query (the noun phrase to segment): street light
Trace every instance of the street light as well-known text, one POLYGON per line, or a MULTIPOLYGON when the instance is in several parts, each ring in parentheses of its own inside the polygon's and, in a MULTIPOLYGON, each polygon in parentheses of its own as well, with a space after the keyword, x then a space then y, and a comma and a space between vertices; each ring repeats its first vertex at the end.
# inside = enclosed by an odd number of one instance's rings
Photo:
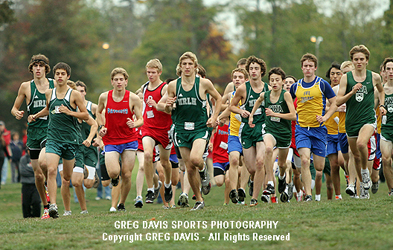
POLYGON ((319 36, 318 37, 314 36, 311 36, 310 39, 311 42, 315 43, 315 55, 318 59, 319 57, 319 46, 322 41, 323 41, 323 37, 319 36))

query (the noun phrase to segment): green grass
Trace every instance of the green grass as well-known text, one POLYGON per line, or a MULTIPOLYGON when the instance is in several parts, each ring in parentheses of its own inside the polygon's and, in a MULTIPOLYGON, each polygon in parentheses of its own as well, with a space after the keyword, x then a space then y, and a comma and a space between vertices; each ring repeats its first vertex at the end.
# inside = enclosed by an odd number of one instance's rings
MULTIPOLYGON (((380 184, 380 190, 368 200, 351 200, 344 192, 342 201, 326 201, 326 187, 322 188, 322 202, 297 203, 294 199, 288 204, 265 204, 261 202, 255 207, 233 205, 223 206, 223 188, 213 187, 211 193, 205 197, 206 207, 199 211, 190 211, 190 207, 164 210, 161 204, 145 204, 142 209, 135 209, 132 202, 135 195, 135 180, 133 184, 126 206, 127 213, 109 213, 110 201, 105 200, 95 201, 96 190, 88 190, 86 194, 89 214, 84 216, 79 214, 79 205, 72 202, 73 215, 54 220, 22 219, 20 184, 5 184, 0 190, 0 249, 143 249, 242 249, 319 249, 393 249, 392 224, 393 213, 392 209, 393 197, 388 197, 386 184, 380 184), (263 228, 259 229, 211 228, 213 222, 248 221, 278 221, 276 229, 263 228), (103 240, 103 233, 110 235, 142 235, 142 240, 132 242, 126 241, 118 243, 103 240), (264 235, 290 235, 290 241, 259 241, 253 239, 253 234, 264 235), (192 228, 172 228, 179 223, 199 222, 208 228, 190 229, 192 228), (130 221, 130 228, 118 229, 114 226, 120 221, 130 221), (149 233, 162 234, 162 240, 148 240, 149 233), (194 240, 187 239, 175 240, 175 236, 183 233, 183 237, 192 235, 194 240), (210 235, 220 234, 221 239, 216 241, 209 240, 210 235), (232 235, 231 240, 224 240, 224 234, 232 235), (243 236, 249 236, 249 241, 239 240, 243 236), (168 241, 163 237, 166 232, 170 235, 168 241), (132 222, 136 223, 139 227, 133 229, 132 222), (143 228, 146 223, 154 228, 143 228), (153 227, 159 223, 163 226, 157 228, 153 227), (237 236, 238 242, 233 236, 237 236)), ((59 213, 64 213, 59 191, 59 213)), ((346 191, 343 183, 342 191, 346 191)), ((178 189, 176 198, 180 193, 178 189)), ((134 169, 134 180, 136 172, 134 169)))

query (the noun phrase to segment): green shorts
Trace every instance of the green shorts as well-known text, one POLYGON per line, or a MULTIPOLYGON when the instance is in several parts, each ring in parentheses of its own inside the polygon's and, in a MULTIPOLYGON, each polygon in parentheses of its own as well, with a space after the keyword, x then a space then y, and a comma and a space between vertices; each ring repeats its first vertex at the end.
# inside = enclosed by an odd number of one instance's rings
POLYGON ((331 176, 331 170, 330 163, 328 157, 325 158, 325 163, 324 167, 323 172, 324 173, 330 176, 331 176))
POLYGON ((66 160, 71 160, 75 158, 77 150, 78 145, 74 144, 63 143, 58 141, 48 140, 46 143, 46 153, 53 153, 60 156, 60 157, 65 159, 66 160))
POLYGON ((280 134, 276 132, 272 131, 266 131, 266 133, 264 136, 268 134, 272 135, 274 138, 276 142, 276 143, 275 147, 278 148, 289 148, 289 147, 291 143, 291 134, 280 134))
POLYGON ((386 129, 388 130, 385 129, 381 130, 381 140, 393 142, 393 131, 388 129, 386 129))
POLYGON ((77 145, 77 148, 75 158, 75 167, 78 167, 84 169, 84 164, 85 166, 84 159, 84 153, 85 147, 82 143, 82 145, 77 145))
POLYGON ((367 123, 361 124, 363 123, 355 124, 349 124, 348 126, 346 122, 346 133, 349 138, 352 137, 358 137, 360 129, 365 125, 369 124, 370 125, 374 127, 374 130, 377 126, 377 123, 375 119, 373 122, 367 123))
POLYGON ((257 142, 263 141, 263 136, 265 133, 265 124, 263 123, 257 123, 254 128, 250 128, 248 124, 249 123, 242 123, 239 131, 240 139, 243 149, 247 149, 253 146, 255 147, 257 142))
POLYGON ((97 161, 98 163, 98 158, 97 151, 96 147, 87 147, 83 146, 84 150, 84 164, 91 167, 96 167, 97 161))
POLYGON ((47 135, 47 128, 42 128, 28 127, 27 132, 27 141, 26 146, 31 150, 40 150, 41 148, 40 143, 45 140, 47 135))
POLYGON ((198 139, 203 139, 207 141, 209 140, 211 132, 210 134, 208 130, 204 131, 197 132, 183 133, 176 133, 176 131, 175 130, 174 136, 174 140, 175 146, 180 147, 186 147, 190 149, 192 149, 192 145, 195 140, 198 139))

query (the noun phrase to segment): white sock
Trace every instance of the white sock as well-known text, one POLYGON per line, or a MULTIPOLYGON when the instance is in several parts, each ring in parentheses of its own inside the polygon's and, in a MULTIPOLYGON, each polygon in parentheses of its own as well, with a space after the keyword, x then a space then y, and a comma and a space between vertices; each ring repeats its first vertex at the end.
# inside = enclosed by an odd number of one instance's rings
POLYGON ((274 182, 272 181, 268 181, 268 185, 269 184, 274 187, 274 182))
POLYGON ((369 174, 369 172, 368 168, 366 169, 361 169, 361 174, 365 173, 369 174))
POLYGON ((154 192, 154 187, 153 188, 149 188, 146 190, 154 192))
POLYGON ((164 183, 164 184, 166 188, 170 188, 171 186, 171 180, 169 184, 164 183))
POLYGON ((286 176, 285 172, 283 176, 279 175, 279 179, 282 180, 286 177, 286 176))
POLYGON ((321 199, 321 194, 316 194, 315 197, 315 201, 320 201, 321 199))

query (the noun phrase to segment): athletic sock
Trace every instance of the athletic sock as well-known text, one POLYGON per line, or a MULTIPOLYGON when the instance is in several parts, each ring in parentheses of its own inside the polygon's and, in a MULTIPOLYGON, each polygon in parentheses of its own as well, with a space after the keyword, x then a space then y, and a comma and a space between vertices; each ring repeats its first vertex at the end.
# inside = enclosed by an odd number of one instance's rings
POLYGON ((315 197, 315 201, 320 201, 321 199, 321 194, 319 194, 317 195, 316 193, 315 197))
POLYGON ((169 184, 164 183, 164 184, 166 188, 170 188, 171 186, 171 180, 169 184))
POLYGON ((279 175, 279 179, 282 180, 286 177, 286 176, 285 172, 283 176, 279 175))
POLYGON ((268 185, 269 184, 274 187, 274 182, 272 181, 268 181, 268 185))
POLYGON ((49 209, 50 203, 46 204, 48 205, 44 205, 44 209, 49 209))
POLYGON ((148 188, 147 191, 151 191, 154 192, 154 187, 152 188, 148 188))

